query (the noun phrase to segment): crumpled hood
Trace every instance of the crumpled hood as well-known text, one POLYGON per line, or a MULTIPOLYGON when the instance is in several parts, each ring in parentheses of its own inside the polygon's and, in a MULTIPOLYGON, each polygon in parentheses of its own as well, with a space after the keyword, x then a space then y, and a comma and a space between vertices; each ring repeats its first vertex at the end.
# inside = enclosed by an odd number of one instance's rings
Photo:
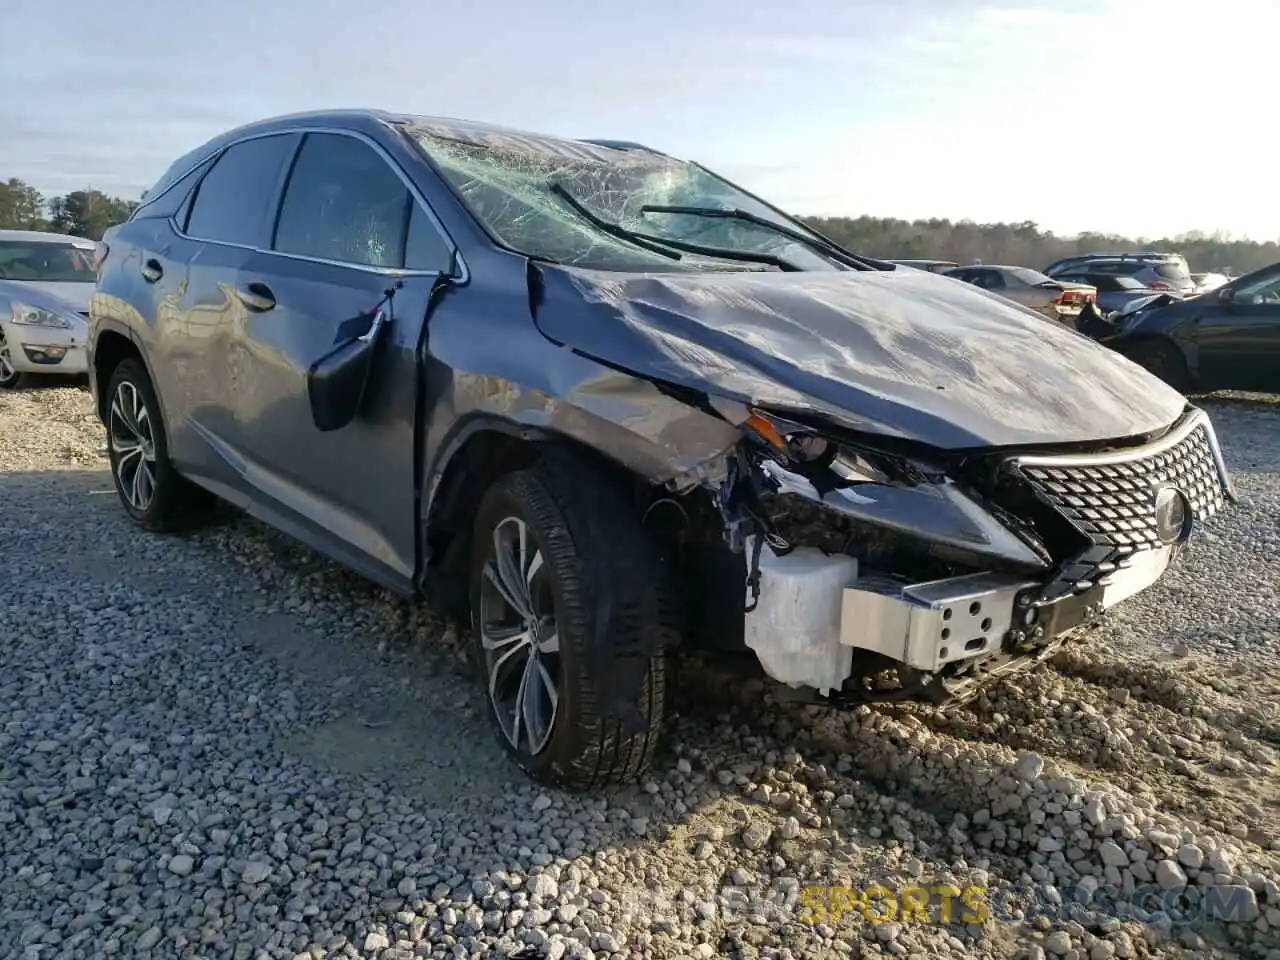
POLYGON ((830 416, 858 429, 919 441, 941 449, 1114 440, 1162 430, 1173 424, 1185 407, 1185 398, 1122 356, 1070 329, 967 283, 921 271, 624 274, 539 264, 544 292, 535 319, 543 334, 588 356, 640 375, 760 405, 830 416))
POLYGON ((89 310, 89 305, 96 288, 96 284, 81 282, 40 282, 9 280, 0 280, 0 296, 7 301, 17 300, 34 306, 82 316, 89 310))

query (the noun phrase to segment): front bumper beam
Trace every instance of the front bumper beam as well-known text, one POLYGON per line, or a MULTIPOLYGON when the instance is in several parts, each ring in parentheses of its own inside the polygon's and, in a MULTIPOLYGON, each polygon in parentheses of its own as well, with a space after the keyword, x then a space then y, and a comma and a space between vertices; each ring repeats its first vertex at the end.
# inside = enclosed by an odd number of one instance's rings
POLYGON ((995 676, 1022 669, 1049 656, 1067 635, 1115 604, 1149 587, 1163 574, 1178 552, 1173 548, 1142 551, 1088 589, 1047 602, 1039 600, 1046 583, 1032 578, 980 573, 914 584, 860 570, 855 559, 800 547, 779 558, 765 544, 759 604, 747 616, 746 640, 771 678, 795 688, 811 688, 832 699, 908 699, 900 693, 881 697, 850 687, 855 652, 875 654, 914 675, 921 699, 963 699, 995 676))

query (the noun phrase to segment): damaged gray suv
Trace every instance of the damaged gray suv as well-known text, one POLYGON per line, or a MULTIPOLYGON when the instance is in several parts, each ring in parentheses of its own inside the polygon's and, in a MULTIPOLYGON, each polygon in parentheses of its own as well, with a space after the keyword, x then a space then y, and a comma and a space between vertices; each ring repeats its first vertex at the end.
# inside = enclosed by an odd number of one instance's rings
POLYGON ((1156 581, 1197 526, 1234 497, 1210 420, 1182 396, 1121 356, 1020 306, 963 283, 855 255, 709 170, 634 143, 561 139, 457 121, 366 112, 327 112, 271 119, 223 134, 174 163, 127 222, 108 231, 91 313, 91 381, 123 510, 147 530, 166 530, 198 521, 213 496, 232 503, 391 589, 425 598, 469 623, 476 664, 497 736, 518 764, 543 782, 583 789, 634 778, 649 764, 669 712, 673 657, 683 651, 724 654, 817 701, 837 705, 908 699, 962 700, 995 677, 1034 666, 1096 614, 1156 581))

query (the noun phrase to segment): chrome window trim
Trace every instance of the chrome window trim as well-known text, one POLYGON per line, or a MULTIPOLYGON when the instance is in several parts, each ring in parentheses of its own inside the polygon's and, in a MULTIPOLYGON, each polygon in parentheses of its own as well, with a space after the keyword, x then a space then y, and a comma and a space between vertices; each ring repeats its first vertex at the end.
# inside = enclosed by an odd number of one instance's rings
MULTIPOLYGON (((466 284, 470 278, 469 270, 462 252, 424 196, 399 165, 380 144, 363 132, 325 125, 309 125, 303 124, 249 134, 225 145, 202 161, 213 160, 209 165, 210 170, 227 150, 242 143, 273 136, 314 133, 332 134, 350 137, 363 142, 373 149, 400 179, 416 203, 420 205, 446 246, 453 254, 459 271, 455 278, 459 284, 466 284)), ((199 237, 185 232, 172 216, 167 221, 178 236, 190 241, 211 244, 307 262, 358 270, 380 276, 399 277, 438 277, 446 274, 441 270, 426 270, 397 267, 381 267, 284 252, 269 248, 199 237)), ((207 170, 193 186, 197 192, 207 170)), ((301 147, 301 142, 288 162, 292 163, 301 147)), ((282 192, 278 198, 278 204, 283 202, 282 192)))

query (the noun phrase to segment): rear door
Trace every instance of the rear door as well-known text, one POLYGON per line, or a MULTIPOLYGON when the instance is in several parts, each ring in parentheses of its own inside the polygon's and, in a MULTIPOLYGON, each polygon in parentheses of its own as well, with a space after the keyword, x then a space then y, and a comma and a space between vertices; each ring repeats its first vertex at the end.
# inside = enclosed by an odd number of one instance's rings
POLYGON ((1230 286, 1230 302, 1225 302, 1211 293, 1199 299, 1206 301, 1204 312, 1194 329, 1201 385, 1208 389, 1232 389, 1280 392, 1280 270, 1246 284, 1237 283, 1230 286))
POLYGON ((395 589, 407 589, 412 582, 416 560, 414 438, 418 383, 417 353, 431 290, 450 269, 451 247, 433 215, 391 159, 371 141, 350 133, 308 132, 286 179, 267 250, 250 255, 238 268, 236 293, 250 304, 235 329, 228 363, 237 378, 237 446, 248 482, 256 489, 257 511, 272 523, 395 589), (376 356, 362 413, 342 429, 322 433, 313 424, 307 389, 307 370, 351 335, 343 324, 373 308, 398 281, 403 283, 385 307, 391 323, 376 356))
MULTIPOLYGON (((111 229, 103 238, 109 249, 98 284, 92 311, 98 319, 111 321, 146 338, 144 346, 166 424, 170 457, 185 470, 193 470, 197 462, 208 459, 210 452, 204 444, 191 445, 186 423, 189 413, 186 393, 172 389, 182 378, 171 375, 163 358, 173 348, 169 340, 176 334, 175 308, 188 286, 188 262, 200 245, 180 235, 180 225, 186 218, 194 186, 211 165, 208 160, 137 209, 125 223, 111 229), (139 326, 134 320, 139 316, 150 322, 139 326)), ((100 395, 110 386, 106 383, 94 383, 100 395)))
POLYGON ((174 459, 185 471, 203 478, 222 494, 235 500, 241 479, 228 457, 228 446, 234 443, 236 393, 239 387, 229 361, 231 344, 246 316, 244 304, 234 295, 239 268, 265 240, 271 202, 299 137, 295 134, 277 134, 244 140, 225 149, 205 169, 192 194, 175 209, 174 221, 180 240, 174 244, 179 256, 170 257, 163 247, 142 253, 140 268, 163 291, 157 304, 153 370, 164 401, 174 459))

